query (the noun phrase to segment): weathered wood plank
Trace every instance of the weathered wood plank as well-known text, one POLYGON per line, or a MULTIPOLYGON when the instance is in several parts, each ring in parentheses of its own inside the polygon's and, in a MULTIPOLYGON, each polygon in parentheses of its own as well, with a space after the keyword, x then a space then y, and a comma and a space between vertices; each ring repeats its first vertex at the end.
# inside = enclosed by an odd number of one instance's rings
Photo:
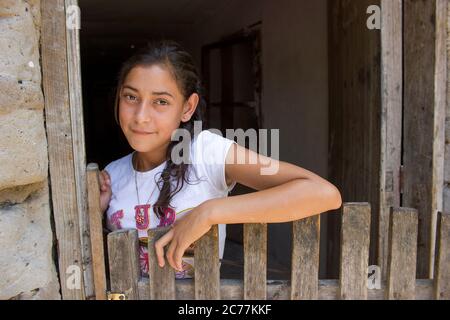
MULTIPOLYGON (((236 279, 221 279, 221 299, 226 300, 243 300, 244 290, 244 284, 242 280, 236 279)), ((290 285, 288 280, 267 280, 267 300, 289 300, 290 285)), ((319 280, 318 285, 318 300, 335 300, 339 299, 339 280, 319 280)), ((195 298, 194 287, 194 283, 193 279, 175 280, 176 294, 178 300, 192 300, 195 298)), ((432 280, 426 279, 421 279, 416 281, 415 294, 417 300, 433 300, 433 284, 432 280)), ((380 289, 368 290, 368 300, 384 300, 386 295, 386 285, 383 281, 380 289)), ((149 300, 150 296, 147 278, 142 278, 139 282, 139 295, 142 300, 149 300)))
POLYGON ((66 15, 67 19, 74 19, 74 24, 66 24, 67 51, 69 96, 70 111, 73 142, 73 148, 75 176, 75 184, 80 221, 81 247, 81 251, 83 264, 85 292, 86 298, 94 297, 94 288, 93 269, 90 243, 89 222, 87 207, 86 164, 82 95, 80 52, 79 25, 75 19, 80 19, 78 1, 76 0, 65 0, 66 15))
POLYGON ((368 263, 369 257, 371 209, 369 203, 345 203, 343 206, 341 234, 340 283, 340 299, 367 299, 368 263))
POLYGON ((389 249, 388 262, 386 299, 414 299, 416 278, 417 237, 418 227, 418 215, 417 210, 409 208, 391 208, 389 236, 389 249))
MULTIPOLYGON (((380 6, 382 0, 335 0, 329 2, 329 76, 329 102, 329 178, 341 192, 343 198, 350 202, 369 202, 373 210, 371 218, 371 236, 369 258, 370 264, 376 264, 378 255, 378 242, 380 195, 380 171, 382 142, 381 137, 382 80, 381 65, 381 38, 379 30, 367 30, 368 7, 372 5, 380 6)), ((340 244, 340 215, 337 210, 327 216, 327 278, 338 278, 340 244)))
POLYGON ((194 249, 195 269, 195 300, 210 300, 220 300, 220 273, 219 254, 218 231, 218 225, 213 225, 209 231, 199 239, 197 241, 194 249))
POLYGON ((244 300, 266 299, 267 263, 267 224, 262 223, 260 224, 244 224, 243 229, 244 270, 244 300))
POLYGON ((175 270, 170 265, 165 256, 165 265, 161 268, 158 264, 155 246, 155 242, 165 234, 170 228, 170 226, 167 227, 150 229, 148 231, 148 248, 149 270, 149 274, 150 300, 175 300, 175 270))
POLYGON ((402 44, 403 38, 402 21, 403 23, 402 0, 381 0, 382 19, 381 32, 381 94, 382 98, 381 111, 381 128, 380 133, 381 137, 380 162, 380 194, 378 230, 375 230, 378 235, 378 250, 377 265, 381 267, 382 279, 386 279, 389 229, 389 219, 390 207, 400 207, 400 179, 402 124, 402 104, 403 98, 402 94, 403 68, 402 64, 403 54, 402 44))
POLYGON ((52 205, 55 223, 58 253, 58 260, 61 289, 63 299, 85 299, 82 252, 80 234, 80 210, 77 196, 76 175, 78 171, 75 170, 73 146, 75 137, 73 136, 69 98, 68 71, 66 37, 66 21, 64 0, 41 1, 42 25, 41 30, 41 48, 43 79, 43 85, 45 101, 46 133, 47 132, 52 205), (74 275, 73 272, 80 273, 81 277, 74 277, 81 280, 77 283, 73 283, 67 278, 74 275))
POLYGON ((108 250, 110 283, 111 293, 120 293, 125 294, 127 300, 139 300, 138 283, 140 275, 138 240, 138 234, 136 229, 122 229, 108 234, 108 250))
POLYGON ((404 192, 401 206, 417 208, 419 216, 419 224, 417 262, 417 278, 433 278, 434 250, 436 234, 436 222, 437 212, 442 210, 444 141, 446 88, 446 12, 447 0, 430 0, 424 1, 404 0, 404 149, 404 192))
POLYGON ((436 256, 436 261, 434 282, 434 289, 435 299, 441 299, 450 300, 450 213, 445 213, 439 212, 438 216, 437 231, 436 256))
POLYGON ((292 300, 317 299, 318 293, 319 265, 320 230, 320 215, 316 215, 308 218, 293 222, 292 245, 292 259, 291 282, 291 292, 290 296, 292 300))
POLYGON ((103 213, 100 207, 99 170, 98 165, 94 163, 90 163, 87 167, 88 205, 89 229, 91 246, 92 258, 93 280, 96 300, 105 300, 107 288, 106 281, 106 273, 104 249, 104 243, 102 217, 103 213))

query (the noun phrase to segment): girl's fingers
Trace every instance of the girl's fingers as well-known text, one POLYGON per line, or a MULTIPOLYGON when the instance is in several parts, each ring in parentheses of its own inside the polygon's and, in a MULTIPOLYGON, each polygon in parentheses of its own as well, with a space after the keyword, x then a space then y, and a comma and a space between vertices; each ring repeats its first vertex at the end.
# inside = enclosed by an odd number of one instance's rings
POLYGON ((171 240, 173 236, 173 230, 169 230, 167 233, 155 242, 155 249, 159 266, 162 267, 165 265, 164 256, 164 248, 171 240))
POLYGON ((182 258, 184 254, 184 250, 183 250, 178 246, 176 250, 175 251, 174 258, 174 262, 177 267, 177 268, 180 272, 182 269, 182 258))
POLYGON ((169 263, 172 267, 172 268, 176 270, 178 269, 175 263, 174 262, 173 255, 174 257, 174 252, 176 248, 176 243, 173 241, 171 241, 171 242, 168 249, 166 253, 166 257, 169 263))

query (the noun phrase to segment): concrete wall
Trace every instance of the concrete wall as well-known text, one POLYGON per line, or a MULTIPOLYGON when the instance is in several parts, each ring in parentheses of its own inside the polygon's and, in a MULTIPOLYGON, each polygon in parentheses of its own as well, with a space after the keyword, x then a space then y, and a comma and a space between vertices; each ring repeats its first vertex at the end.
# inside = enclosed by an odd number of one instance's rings
MULTIPOLYGON (((286 0, 275 1, 265 0, 263 16, 263 82, 262 113, 265 120, 264 124, 266 128, 280 128, 280 159, 298 165, 327 179, 328 143, 328 66, 327 43, 327 6, 325 0, 308 1, 286 0)), ((272 240, 270 248, 281 262, 286 263, 290 261, 290 240, 285 236, 291 232, 289 225, 272 225, 272 240)), ((321 243, 325 243, 326 229, 321 227, 321 243)), ((321 260, 323 261, 325 252, 322 244, 321 249, 321 260)), ((322 215, 322 222, 326 220, 326 215, 322 215)))
POLYGON ((40 0, 0 0, 0 168, 0 299, 60 299, 59 286, 52 253, 53 237, 51 225, 51 213, 49 201, 47 143, 44 122, 44 101, 41 85, 41 72, 39 54, 40 24, 40 0))

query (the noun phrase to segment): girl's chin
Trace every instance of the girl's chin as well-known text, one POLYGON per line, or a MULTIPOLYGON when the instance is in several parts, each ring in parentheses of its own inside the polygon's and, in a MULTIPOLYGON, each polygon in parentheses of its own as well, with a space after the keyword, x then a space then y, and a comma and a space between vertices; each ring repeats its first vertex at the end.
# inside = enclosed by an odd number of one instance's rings
POLYGON ((154 149, 151 145, 139 143, 133 142, 135 143, 130 143, 131 148, 138 152, 148 152, 154 149))

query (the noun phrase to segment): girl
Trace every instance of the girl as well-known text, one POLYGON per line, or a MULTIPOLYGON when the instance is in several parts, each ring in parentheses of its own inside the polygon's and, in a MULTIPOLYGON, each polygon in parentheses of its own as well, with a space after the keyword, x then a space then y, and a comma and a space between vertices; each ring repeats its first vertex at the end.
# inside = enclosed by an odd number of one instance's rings
MULTIPOLYGON (((187 278, 193 276, 193 261, 186 256, 195 241, 201 237, 215 224, 219 224, 219 256, 223 256, 226 224, 249 223, 280 223, 301 219, 341 207, 341 196, 336 187, 316 174, 292 164, 265 157, 245 148, 230 140, 206 130, 194 135, 194 121, 200 121, 204 104, 199 77, 191 56, 173 41, 161 41, 150 44, 125 62, 119 74, 115 105, 115 118, 134 152, 107 165, 100 175, 101 209, 107 212, 107 223, 110 230, 125 228, 136 228, 141 240, 145 243, 148 229, 170 225, 171 229, 155 243, 158 263, 162 268, 167 261, 177 272, 176 278, 187 278), (189 154, 190 163, 174 161, 172 151, 180 142, 172 140, 172 134, 179 129, 186 129, 191 138, 189 154), (249 194, 227 197, 237 182, 257 190, 249 194), (273 175, 262 175, 261 170, 268 166, 279 168, 273 175), (249 163, 242 163, 239 159, 258 159, 249 163), (164 258, 164 249, 168 247, 164 258)), ((141 269, 144 274, 148 272, 146 247, 141 246, 141 269)))

